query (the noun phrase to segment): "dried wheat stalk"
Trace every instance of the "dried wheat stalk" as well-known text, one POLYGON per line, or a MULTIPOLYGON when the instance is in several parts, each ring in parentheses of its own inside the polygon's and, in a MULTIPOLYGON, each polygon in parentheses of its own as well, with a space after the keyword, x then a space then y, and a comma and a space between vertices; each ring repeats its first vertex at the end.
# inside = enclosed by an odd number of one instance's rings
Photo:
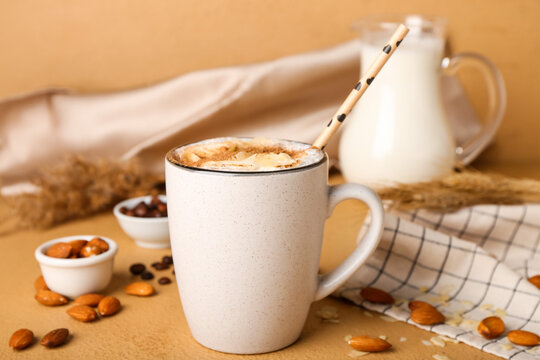
POLYGON ((481 204, 520 204, 528 202, 540 202, 540 181, 529 179, 516 179, 497 174, 483 173, 472 170, 462 170, 432 181, 410 184, 401 184, 395 187, 388 187, 378 191, 380 197, 384 200, 391 200, 392 207, 406 210, 411 209, 424 208, 433 210, 448 211, 456 210, 463 207, 481 204))
POLYGON ((35 193, 25 193, 3 198, 9 208, 11 215, 15 217, 18 228, 45 228, 72 219, 84 217, 110 208, 116 203, 126 198, 156 193, 155 184, 162 180, 148 173, 136 159, 123 162, 103 159, 95 160, 90 160, 80 156, 71 156, 57 166, 42 171, 41 176, 32 182, 40 190, 35 193))

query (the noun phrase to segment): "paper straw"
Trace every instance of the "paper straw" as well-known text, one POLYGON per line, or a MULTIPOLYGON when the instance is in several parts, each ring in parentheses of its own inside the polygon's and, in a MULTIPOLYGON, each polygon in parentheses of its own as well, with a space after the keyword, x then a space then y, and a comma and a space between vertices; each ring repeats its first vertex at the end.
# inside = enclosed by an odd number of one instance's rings
POLYGON ((339 108, 330 121, 327 126, 315 141, 312 146, 323 150, 331 137, 338 129, 349 114, 354 106, 373 81, 381 69, 402 41, 410 30, 401 23, 380 53, 360 80, 339 108))

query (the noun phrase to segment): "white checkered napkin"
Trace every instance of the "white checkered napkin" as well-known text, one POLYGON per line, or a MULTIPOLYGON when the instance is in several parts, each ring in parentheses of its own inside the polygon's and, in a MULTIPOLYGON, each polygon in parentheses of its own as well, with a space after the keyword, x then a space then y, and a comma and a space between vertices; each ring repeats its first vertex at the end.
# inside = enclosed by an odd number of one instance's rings
POLYGON ((540 346, 529 348, 510 344, 506 337, 489 341, 478 335, 476 329, 480 320, 488 316, 497 315, 505 321, 507 331, 515 329, 527 330, 540 334, 540 291, 526 279, 540 273, 540 205, 510 206, 487 205, 468 208, 452 213, 439 213, 422 210, 396 214, 387 214, 381 243, 370 258, 336 294, 367 308, 381 312, 391 317, 458 340, 493 354, 509 359, 540 359, 540 346), (420 326, 411 321, 407 303, 398 299, 409 300, 416 299, 428 302, 436 306, 447 318, 446 323, 432 326, 420 326), (360 298, 359 290, 366 286, 372 286, 388 291, 399 301, 393 306, 373 304, 360 298))

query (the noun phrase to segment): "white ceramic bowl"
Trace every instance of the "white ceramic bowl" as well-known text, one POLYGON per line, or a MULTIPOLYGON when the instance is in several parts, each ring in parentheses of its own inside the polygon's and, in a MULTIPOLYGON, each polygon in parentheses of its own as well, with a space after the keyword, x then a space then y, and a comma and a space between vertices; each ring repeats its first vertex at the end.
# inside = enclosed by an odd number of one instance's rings
MULTIPOLYGON (((121 227, 125 233, 135 240, 136 244, 142 247, 157 249, 170 247, 170 242, 168 222, 168 217, 152 218, 146 218, 130 216, 124 214, 119 211, 123 207, 130 209, 134 208, 139 202, 143 201, 148 204, 150 203, 152 196, 144 196, 135 198, 128 199, 119 203, 114 207, 113 211, 121 227)), ((166 195, 160 195, 160 200, 166 203, 166 195)))
POLYGON ((35 257, 40 265, 42 274, 48 287, 53 291, 71 298, 84 294, 101 291, 108 285, 112 277, 114 258, 118 250, 117 244, 111 239, 101 236, 96 236, 108 242, 109 250, 101 254, 86 258, 71 259, 57 258, 46 256, 46 252, 51 245, 58 242, 67 242, 79 239, 90 240, 97 235, 77 235, 53 239, 42 244, 35 250, 35 257))

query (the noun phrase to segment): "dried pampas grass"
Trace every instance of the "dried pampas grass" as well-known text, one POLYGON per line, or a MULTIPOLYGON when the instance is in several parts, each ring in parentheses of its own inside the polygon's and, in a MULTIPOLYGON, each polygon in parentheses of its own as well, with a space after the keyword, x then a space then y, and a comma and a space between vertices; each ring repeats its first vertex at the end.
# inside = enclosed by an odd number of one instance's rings
POLYGON ((540 181, 529 179, 516 179, 497 174, 479 172, 474 170, 459 169, 458 171, 433 181, 409 184, 401 184, 397 186, 384 188, 377 192, 382 199, 390 201, 391 207, 406 210, 422 208, 441 211, 454 211, 463 207, 481 204, 498 204, 503 205, 520 204, 528 202, 540 202, 540 181))
POLYGON ((83 217, 109 209, 116 203, 126 198, 157 193, 156 184, 163 180, 147 172, 136 159, 123 162, 103 159, 97 160, 86 159, 81 156, 71 156, 58 166, 43 170, 40 176, 32 182, 39 190, 35 193, 24 193, 4 198, 11 215, 15 218, 16 228, 45 228, 72 219, 83 217))

